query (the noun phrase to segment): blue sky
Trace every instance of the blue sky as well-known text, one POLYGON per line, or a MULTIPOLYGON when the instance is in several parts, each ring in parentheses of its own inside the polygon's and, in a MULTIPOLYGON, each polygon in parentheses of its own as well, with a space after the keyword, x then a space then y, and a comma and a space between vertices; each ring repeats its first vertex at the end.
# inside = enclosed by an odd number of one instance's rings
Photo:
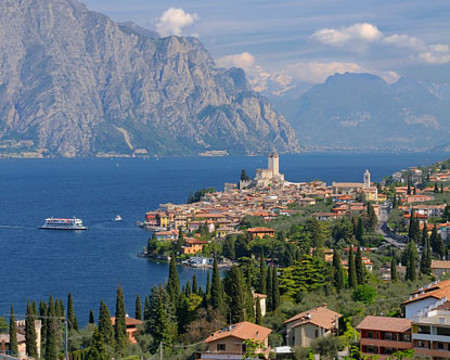
POLYGON ((178 1, 130 0, 83 0, 89 9, 101 12, 118 21, 131 21, 166 35, 174 34, 198 37, 220 66, 242 66, 247 72, 262 75, 284 74, 308 83, 321 83, 334 72, 370 72, 381 76, 391 83, 401 76, 440 83, 450 82, 450 1, 446 0, 363 0, 296 0, 267 1, 263 0, 226 1, 204 0, 178 1))

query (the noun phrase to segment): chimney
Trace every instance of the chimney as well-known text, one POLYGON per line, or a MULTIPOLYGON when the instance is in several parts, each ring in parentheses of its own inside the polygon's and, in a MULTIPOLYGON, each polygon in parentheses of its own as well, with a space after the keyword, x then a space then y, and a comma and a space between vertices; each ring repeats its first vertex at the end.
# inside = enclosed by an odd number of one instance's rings
POLYGON ((327 303, 323 303, 323 308, 327 308, 327 303))

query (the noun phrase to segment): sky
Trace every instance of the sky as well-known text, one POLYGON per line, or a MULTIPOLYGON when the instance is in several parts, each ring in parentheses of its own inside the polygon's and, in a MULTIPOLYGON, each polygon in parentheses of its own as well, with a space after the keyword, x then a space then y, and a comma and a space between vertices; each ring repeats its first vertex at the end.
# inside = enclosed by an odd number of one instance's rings
POLYGON ((147 28, 158 31, 162 36, 177 35, 198 37, 219 65, 227 67, 236 66, 242 67, 247 73, 268 76, 288 77, 310 84, 322 83, 333 73, 354 72, 358 73, 367 72, 381 76, 390 84, 402 76, 439 84, 450 83, 450 0, 275 0, 270 1, 262 0, 184 0, 81 0, 92 10, 100 12, 119 22, 130 21, 147 28))

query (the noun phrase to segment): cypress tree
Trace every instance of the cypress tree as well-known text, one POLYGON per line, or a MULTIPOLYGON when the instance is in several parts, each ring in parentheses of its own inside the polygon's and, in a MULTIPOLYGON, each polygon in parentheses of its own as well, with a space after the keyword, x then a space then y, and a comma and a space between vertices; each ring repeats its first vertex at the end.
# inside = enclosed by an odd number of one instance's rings
POLYGON ((420 271, 421 273, 426 275, 430 274, 431 270, 431 250, 429 244, 429 240, 425 237, 425 242, 421 256, 420 267, 420 271))
POLYGON ((429 241, 433 252, 436 253, 438 253, 439 249, 439 241, 438 237, 437 224, 435 223, 433 228, 432 233, 430 237, 430 241, 429 241))
POLYGON ((51 294, 48 305, 48 320, 46 336, 45 357, 46 360, 56 360, 58 351, 57 346, 57 341, 58 325, 56 317, 55 305, 51 294))
POLYGON ((176 307, 177 301, 180 294, 180 285, 178 272, 176 266, 176 261, 175 254, 172 254, 170 261, 169 270, 169 276, 167 286, 167 292, 169 293, 173 306, 176 307))
POLYGON ((89 318, 88 323, 91 324, 95 324, 95 320, 94 313, 93 309, 90 309, 89 318))
POLYGON ((439 193, 439 190, 437 182, 435 182, 434 191, 434 193, 439 193))
POLYGON ((410 175, 408 175, 407 184, 407 195, 411 195, 411 179, 410 175))
POLYGON ((37 337, 35 325, 35 317, 30 303, 28 299, 27 306, 25 324, 25 330, 26 348, 26 352, 29 357, 38 358, 37 343, 37 337))
POLYGON ((192 293, 194 294, 198 294, 198 287, 196 275, 194 273, 192 280, 192 293))
POLYGON ((74 307, 73 301, 73 297, 71 292, 69 292, 67 306, 67 311, 68 327, 69 331, 73 329, 74 330, 78 330, 78 324, 76 316, 74 310, 73 305, 74 307))
POLYGON ((258 296, 256 299, 256 306, 255 323, 259 325, 262 325, 262 316, 260 303, 260 299, 258 296))
POLYGON ((142 311, 141 300, 139 295, 138 293, 136 298, 135 305, 135 318, 139 320, 142 320, 142 311))
POLYGON ((348 256, 348 284, 349 288, 356 288, 357 286, 357 277, 355 263, 353 253, 352 245, 351 244, 349 249, 348 256))
POLYGON ((184 236, 183 231, 181 225, 178 229, 179 232, 177 242, 177 253, 181 254, 182 248, 185 244, 184 236))
POLYGON ((436 252, 439 257, 441 260, 445 258, 445 245, 443 240, 440 234, 438 234, 437 241, 437 250, 436 252))
POLYGON ((333 284, 336 289, 338 292, 344 288, 344 276, 342 268, 341 261, 339 254, 339 253, 336 248, 333 251, 332 274, 333 272, 333 284))
POLYGON ((150 320, 150 317, 151 311, 149 297, 147 296, 145 297, 144 306, 144 321, 146 321, 150 320))
POLYGON ((259 282, 259 290, 258 290, 260 294, 267 294, 267 268, 263 249, 261 249, 260 259, 260 263, 259 282))
POLYGON ((370 230, 375 230, 378 221, 374 210, 372 204, 369 202, 367 206, 367 213, 368 217, 367 221, 367 225, 370 230))
POLYGON ((408 246, 407 250, 407 266, 406 271, 405 280, 415 281, 417 278, 416 266, 417 258, 417 249, 414 241, 411 241, 408 246))
POLYGON ((110 312, 106 304, 102 298, 100 306, 98 325, 99 332, 101 333, 104 340, 107 345, 112 346, 114 342, 114 329, 111 321, 111 317, 110 312))
POLYGON ((48 320, 47 317, 48 307, 45 301, 41 300, 40 299, 39 310, 39 318, 41 321, 41 334, 43 334, 42 339, 42 343, 44 339, 44 335, 46 334, 47 320, 48 320))
POLYGON ((396 262, 395 258, 392 258, 391 261, 391 270, 390 268, 391 281, 394 282, 398 281, 397 271, 396 262))
POLYGON ((228 296, 230 301, 228 307, 230 315, 230 323, 236 323, 241 322, 245 320, 245 312, 246 304, 245 287, 242 272, 238 266, 232 266, 229 271, 225 282, 228 296))
POLYGON ((177 325, 174 319, 174 310, 171 303, 169 294, 163 286, 153 286, 150 298, 150 308, 151 310, 149 322, 149 329, 156 345, 162 342, 169 344, 172 342, 176 335, 176 331, 177 325))
POLYGON ((18 355, 18 349, 17 334, 17 330, 15 321, 14 310, 13 306, 11 304, 10 322, 9 326, 10 342, 10 349, 13 355, 18 355))
POLYGON ((188 298, 191 294, 192 293, 191 289, 190 280, 188 280, 185 286, 185 290, 184 292, 186 297, 188 298))
POLYGON ((119 283, 117 290, 116 305, 115 318, 114 331, 115 349, 118 354, 122 355, 127 343, 126 324, 126 317, 124 299, 124 293, 119 283))
POLYGON ((428 237, 427 224, 425 223, 423 228, 421 241, 420 244, 421 246, 425 247, 428 242, 428 237))
POLYGON ((273 282, 272 289, 273 296, 272 297, 272 306, 273 310, 275 310, 279 307, 281 300, 280 296, 279 285, 277 269, 278 268, 274 267, 272 269, 273 272, 272 277, 273 282))
POLYGON ((210 274, 208 271, 207 275, 207 279, 206 283, 205 294, 207 297, 208 298, 210 298, 211 292, 211 285, 210 278, 210 274))
POLYGON ((273 311, 273 273, 272 268, 270 265, 268 270, 267 287, 267 296, 268 294, 267 300, 267 304, 266 304, 268 312, 269 311, 273 311))
POLYGON ((246 290, 245 295, 245 320, 250 322, 254 322, 255 320, 255 306, 252 289, 250 282, 247 281, 247 283, 243 282, 246 290))
POLYGON ((212 272, 211 290, 210 303, 213 308, 216 309, 223 310, 224 305, 223 300, 223 288, 222 283, 220 277, 218 266, 217 257, 214 257, 213 274, 212 272))
POLYGON ((32 309, 33 313, 37 318, 39 314, 36 303, 35 301, 32 301, 32 309))
POLYGON ((361 248, 358 245, 355 260, 355 265, 357 280, 358 285, 360 285, 364 284, 365 280, 365 266, 362 260, 361 248))
POLYGON ((364 228, 363 221, 361 217, 358 217, 358 219, 356 229, 356 235, 355 233, 356 239, 357 239, 360 246, 363 246, 364 244, 363 235, 364 237, 364 228))
POLYGON ((442 184, 441 182, 440 189, 440 193, 442 193, 443 195, 444 191, 443 182, 442 184))
POLYGON ((94 331, 92 339, 92 343, 88 350, 87 355, 85 360, 107 360, 110 358, 107 353, 106 350, 105 343, 102 335, 99 329, 95 328, 94 331))

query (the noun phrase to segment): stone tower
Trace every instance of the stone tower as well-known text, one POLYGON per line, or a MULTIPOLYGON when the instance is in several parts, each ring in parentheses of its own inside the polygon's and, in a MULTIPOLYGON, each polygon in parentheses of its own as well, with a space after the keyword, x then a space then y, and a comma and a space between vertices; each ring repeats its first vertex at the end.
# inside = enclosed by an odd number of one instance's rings
POLYGON ((272 176, 276 176, 279 175, 279 154, 277 153, 273 153, 268 155, 268 169, 272 172, 272 176))
POLYGON ((367 188, 371 187, 371 180, 370 173, 368 169, 366 169, 364 173, 364 187, 367 188))

